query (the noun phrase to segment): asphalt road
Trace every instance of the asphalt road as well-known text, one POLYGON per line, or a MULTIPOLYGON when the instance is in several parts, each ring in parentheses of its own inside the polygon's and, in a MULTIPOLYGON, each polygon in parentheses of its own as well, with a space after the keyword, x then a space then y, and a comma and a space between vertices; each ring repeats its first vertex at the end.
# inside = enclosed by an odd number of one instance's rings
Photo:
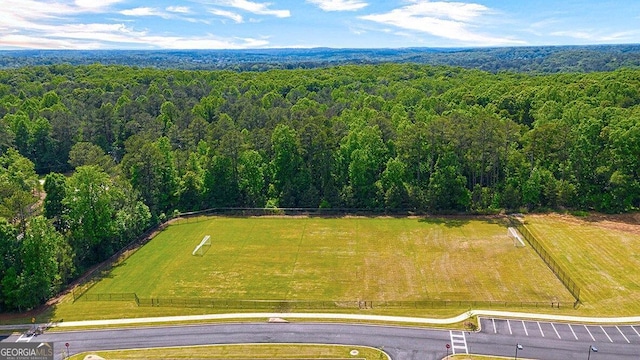
MULTIPOLYGON (((57 359, 61 359, 65 343, 69 343, 71 354, 87 351, 136 348, 216 344, 253 343, 321 343, 370 346, 384 349, 395 360, 429 360, 442 359, 446 354, 446 344, 456 341, 465 341, 455 346, 457 352, 464 352, 465 348, 471 353, 514 357, 517 343, 523 344, 523 349, 518 352, 518 358, 560 360, 587 359, 589 346, 595 344, 589 339, 579 340, 566 338, 534 336, 528 337, 498 332, 485 328, 481 332, 473 333, 405 327, 337 324, 315 323, 243 323, 239 324, 222 324, 156 327, 48 333, 32 338, 30 342, 53 342, 57 359)), ((640 342, 630 343, 623 342, 611 343, 595 343, 599 351, 590 355, 592 360, 614 359, 619 360, 640 359, 640 342)), ((19 337, 14 335, 1 341, 17 341, 19 337)))

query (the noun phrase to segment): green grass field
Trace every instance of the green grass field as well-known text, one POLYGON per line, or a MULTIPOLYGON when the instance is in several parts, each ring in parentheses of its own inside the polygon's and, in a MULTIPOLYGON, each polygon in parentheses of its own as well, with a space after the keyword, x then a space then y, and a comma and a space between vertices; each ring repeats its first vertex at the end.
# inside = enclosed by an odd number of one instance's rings
POLYGON ((447 220, 412 218, 233 218, 217 217, 199 219, 172 225, 113 270, 110 275, 95 285, 88 293, 135 293, 140 297, 198 297, 214 299, 354 301, 358 300, 379 301, 421 300, 426 299, 561 302, 572 304, 572 298, 559 282, 530 248, 516 248, 508 237, 505 225, 492 220, 447 220), (192 251, 205 235, 211 235, 212 246, 203 257, 193 256, 192 251))
POLYGON ((569 216, 549 215, 527 216, 527 226, 561 265, 569 272, 573 279, 582 289, 581 297, 586 311, 596 314, 635 315, 640 314, 640 251, 640 225, 630 224, 603 219, 590 221, 569 216))

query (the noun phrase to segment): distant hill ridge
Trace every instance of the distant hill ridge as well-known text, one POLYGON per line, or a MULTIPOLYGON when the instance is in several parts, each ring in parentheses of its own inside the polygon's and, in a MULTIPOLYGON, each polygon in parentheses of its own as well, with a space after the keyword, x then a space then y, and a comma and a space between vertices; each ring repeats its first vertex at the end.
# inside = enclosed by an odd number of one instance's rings
POLYGON ((258 49, 236 50, 8 50, 0 51, 0 69, 57 64, 86 65, 95 63, 143 67, 203 70, 224 69, 240 71, 262 71, 272 69, 305 68, 313 68, 349 64, 376 64, 389 62, 455 66, 493 72, 505 71, 546 73, 611 71, 624 67, 640 68, 640 44, 622 45, 558 46, 479 48, 441 48, 355 49, 314 48, 306 49, 258 49))

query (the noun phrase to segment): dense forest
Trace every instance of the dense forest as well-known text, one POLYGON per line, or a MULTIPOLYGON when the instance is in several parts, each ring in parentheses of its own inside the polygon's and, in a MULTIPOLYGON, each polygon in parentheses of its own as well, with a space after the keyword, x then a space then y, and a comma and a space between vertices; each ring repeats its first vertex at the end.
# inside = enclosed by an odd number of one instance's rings
POLYGON ((1 311, 31 309, 55 294, 82 271, 107 258, 146 229, 174 213, 221 207, 285 207, 365 209, 374 211, 432 213, 487 213, 557 209, 627 212, 640 206, 640 70, 622 69, 611 72, 547 74, 500 73, 413 64, 352 65, 321 68, 254 72, 174 70, 95 65, 79 66, 60 64, 1 70, 0 75, 0 305, 1 311))

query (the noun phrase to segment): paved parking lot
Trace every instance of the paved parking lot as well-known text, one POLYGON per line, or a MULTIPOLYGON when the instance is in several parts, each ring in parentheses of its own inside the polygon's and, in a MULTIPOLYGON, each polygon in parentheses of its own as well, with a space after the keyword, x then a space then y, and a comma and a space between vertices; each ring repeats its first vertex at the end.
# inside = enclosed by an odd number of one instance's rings
POLYGON ((506 335, 512 335, 515 337, 532 337, 579 341, 590 341, 598 343, 608 342, 613 343, 619 343, 640 344, 640 325, 591 325, 547 322, 541 321, 535 321, 513 320, 489 318, 480 318, 481 332, 488 333, 506 335))

